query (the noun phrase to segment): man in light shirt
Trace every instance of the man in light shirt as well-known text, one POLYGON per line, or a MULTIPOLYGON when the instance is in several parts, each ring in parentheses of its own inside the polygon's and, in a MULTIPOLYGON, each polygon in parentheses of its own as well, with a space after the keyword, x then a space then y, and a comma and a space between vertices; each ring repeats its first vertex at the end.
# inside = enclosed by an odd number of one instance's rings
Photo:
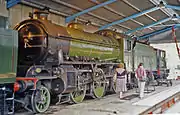
POLYGON ((141 94, 139 95, 141 99, 142 98, 144 97, 144 91, 146 79, 146 72, 143 66, 143 63, 141 63, 137 66, 139 67, 136 69, 136 74, 138 81, 139 93, 141 94))

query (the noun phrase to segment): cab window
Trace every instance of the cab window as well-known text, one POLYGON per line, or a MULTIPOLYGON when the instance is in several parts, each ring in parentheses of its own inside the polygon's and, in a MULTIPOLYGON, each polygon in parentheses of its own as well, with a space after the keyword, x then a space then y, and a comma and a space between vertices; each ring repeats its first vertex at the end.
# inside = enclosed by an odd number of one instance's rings
POLYGON ((125 39, 124 48, 126 51, 130 51, 131 49, 131 41, 130 40, 126 40, 125 39))
POLYGON ((161 51, 161 57, 165 57, 165 52, 163 51, 161 51))

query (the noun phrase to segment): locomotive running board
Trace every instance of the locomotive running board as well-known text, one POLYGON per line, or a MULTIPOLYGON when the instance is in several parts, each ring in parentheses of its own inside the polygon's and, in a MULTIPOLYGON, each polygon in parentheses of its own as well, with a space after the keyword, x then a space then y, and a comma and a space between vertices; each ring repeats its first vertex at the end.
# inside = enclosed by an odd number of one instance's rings
POLYGON ((80 62, 79 60, 79 62, 65 61, 62 63, 61 62, 61 66, 63 64, 84 64, 88 65, 92 64, 101 65, 106 65, 107 64, 111 65, 120 64, 118 63, 108 63, 102 62, 104 63, 96 62, 80 62))

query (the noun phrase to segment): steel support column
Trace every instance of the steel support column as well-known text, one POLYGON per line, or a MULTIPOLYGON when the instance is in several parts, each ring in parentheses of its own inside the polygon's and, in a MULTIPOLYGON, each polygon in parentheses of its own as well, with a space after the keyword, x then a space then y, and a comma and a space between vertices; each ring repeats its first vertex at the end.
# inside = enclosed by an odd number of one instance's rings
MULTIPOLYGON (((173 9, 169 8, 166 8, 166 7, 159 10, 163 11, 167 16, 172 17, 173 17, 174 13, 176 16, 179 16, 177 12, 176 13, 173 9)), ((167 6, 169 4, 164 0, 148 0, 150 1, 155 5, 157 5, 161 2, 163 2, 164 6, 167 6)), ((180 21, 178 20, 175 22, 180 23, 180 21)))
POLYGON ((159 7, 156 7, 149 9, 136 14, 130 16, 117 21, 111 23, 103 26, 98 29, 101 30, 102 30, 111 26, 114 25, 121 23, 134 18, 144 15, 144 14, 152 12, 157 10, 161 8, 159 7))
POLYGON ((152 36, 165 32, 172 29, 171 27, 167 27, 167 28, 156 31, 152 32, 153 33, 148 34, 138 37, 138 40, 146 39, 152 36))
POLYGON ((77 13, 73 15, 68 17, 65 19, 66 23, 67 23, 73 20, 77 17, 81 15, 89 12, 96 9, 104 6, 112 3, 118 0, 109 0, 105 2, 92 7, 77 13))
POLYGON ((10 8, 17 4, 21 2, 21 0, 7 0, 7 4, 6 7, 9 8, 10 8))
MULTIPOLYGON (((172 29, 172 26, 159 30, 156 31, 142 36, 138 37, 138 40, 146 39, 150 37, 164 32, 168 31, 172 29)), ((180 25, 180 24, 176 24, 175 23, 174 28, 177 28, 178 27, 179 29, 180 25)))
POLYGON ((161 24, 161 23, 169 21, 171 18, 165 18, 167 19, 163 19, 156 22, 152 22, 154 23, 148 25, 142 26, 133 30, 128 30, 130 31, 125 32, 125 34, 130 34, 135 32, 141 30, 152 27, 156 25, 161 24))
POLYGON ((164 6, 167 8, 175 9, 176 10, 180 10, 180 6, 168 5, 164 6))

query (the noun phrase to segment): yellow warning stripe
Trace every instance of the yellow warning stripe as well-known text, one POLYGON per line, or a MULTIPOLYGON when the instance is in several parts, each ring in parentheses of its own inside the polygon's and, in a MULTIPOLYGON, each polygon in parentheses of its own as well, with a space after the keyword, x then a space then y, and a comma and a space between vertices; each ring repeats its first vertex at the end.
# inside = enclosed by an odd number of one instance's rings
POLYGON ((5 74, 0 74, 0 78, 1 78, 14 77, 16 77, 16 73, 9 73, 5 74))

